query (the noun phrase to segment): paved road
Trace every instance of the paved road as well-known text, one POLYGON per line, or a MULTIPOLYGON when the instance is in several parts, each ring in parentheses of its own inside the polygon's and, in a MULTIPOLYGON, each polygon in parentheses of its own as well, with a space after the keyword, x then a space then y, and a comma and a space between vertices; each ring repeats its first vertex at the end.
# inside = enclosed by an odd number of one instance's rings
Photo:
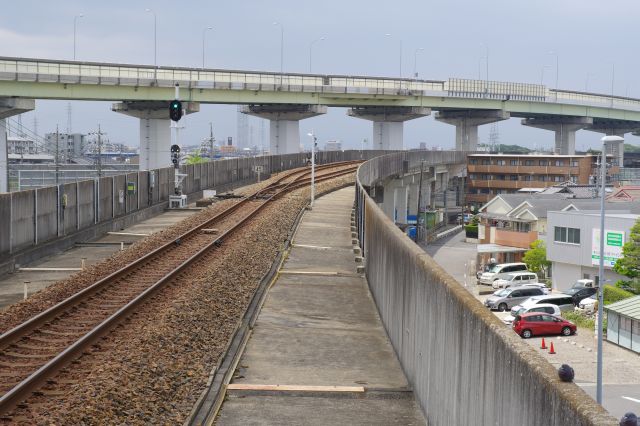
MULTIPOLYGON (((604 341, 603 350, 604 365, 603 370, 603 406, 616 417, 620 418, 625 412, 632 411, 640 415, 640 355, 604 341)), ((547 346, 553 341, 556 354, 549 354, 547 350, 540 349, 542 339, 534 337, 526 341, 556 367, 566 363, 575 369, 575 382, 595 399, 595 393, 597 345, 593 330, 580 328, 576 335, 567 337, 553 336, 545 336, 547 346)), ((476 245, 464 242, 464 233, 462 232, 422 248, 430 255, 446 270, 482 302, 488 295, 479 295, 478 288, 472 275, 475 269, 476 245)), ((493 312, 501 319, 511 316, 509 312, 493 312)), ((480 286, 483 291, 486 286, 480 286)))

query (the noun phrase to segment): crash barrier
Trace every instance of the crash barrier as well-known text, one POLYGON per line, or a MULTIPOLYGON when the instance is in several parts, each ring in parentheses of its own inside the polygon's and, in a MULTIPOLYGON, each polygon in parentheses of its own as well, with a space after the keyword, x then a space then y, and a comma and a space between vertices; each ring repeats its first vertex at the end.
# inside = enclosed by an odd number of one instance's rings
MULTIPOLYGON (((173 194, 175 169, 168 167, 159 169, 123 174, 35 189, 0 194, 0 262, 9 258, 15 253, 67 236, 150 207, 168 203, 169 195, 173 194)), ((309 153, 222 159, 198 164, 180 166, 180 172, 187 175, 182 184, 184 194, 196 194, 204 189, 231 188, 256 182, 259 172, 262 180, 274 173, 302 166, 308 163, 309 153)), ((355 151, 319 151, 316 156, 318 164, 371 158, 385 151, 355 151)))
POLYGON ((463 425, 467 424, 514 425, 525 424, 533 426, 618 425, 617 421, 575 384, 561 382, 554 367, 482 305, 419 247, 398 229, 366 192, 388 176, 401 175, 408 169, 425 164, 451 164, 462 160, 457 152, 406 152, 377 157, 362 164, 357 172, 356 195, 356 222, 361 245, 365 258, 365 273, 382 321, 408 380, 430 425, 463 425))

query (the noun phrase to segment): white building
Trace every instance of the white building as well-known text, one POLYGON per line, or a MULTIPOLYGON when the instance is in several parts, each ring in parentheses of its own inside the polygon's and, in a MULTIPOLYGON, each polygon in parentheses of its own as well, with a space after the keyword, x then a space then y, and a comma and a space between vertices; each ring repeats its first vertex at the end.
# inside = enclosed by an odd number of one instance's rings
POLYGON ((78 133, 69 134, 63 133, 58 133, 56 139, 56 133, 47 133, 45 136, 49 152, 55 153, 56 149, 56 142, 58 145, 58 152, 61 159, 68 160, 74 158, 81 157, 86 143, 86 135, 78 133))
MULTIPOLYGON (((591 279, 598 284, 600 227, 600 211, 549 211, 547 217, 548 232, 546 236, 547 259, 552 262, 552 281, 554 289, 562 291, 570 288, 577 279, 591 279)), ((622 246, 629 240, 630 230, 640 215, 620 211, 606 213, 605 224, 605 280, 613 285, 618 280, 626 278, 613 271, 612 267, 618 258, 622 257, 622 246)))
POLYGON ((342 145, 341 141, 335 140, 330 140, 325 143, 324 150, 327 151, 341 151, 342 149, 342 145))
POLYGON ((24 155, 31 154, 36 154, 38 150, 35 141, 29 138, 23 137, 11 136, 7 138, 7 153, 10 154, 24 155))

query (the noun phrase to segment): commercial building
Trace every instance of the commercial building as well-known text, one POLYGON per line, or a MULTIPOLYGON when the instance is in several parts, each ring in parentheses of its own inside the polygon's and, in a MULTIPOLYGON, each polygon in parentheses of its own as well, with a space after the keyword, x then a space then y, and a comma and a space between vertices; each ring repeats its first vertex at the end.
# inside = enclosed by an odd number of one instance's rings
POLYGON ((324 148, 325 151, 341 151, 342 149, 342 142, 337 140, 330 140, 325 143, 324 148))
MULTIPOLYGON (((547 226, 549 231, 546 235, 547 259, 551 262, 553 288, 561 291, 569 288, 578 279, 592 279, 598 283, 600 227, 600 212, 595 209, 591 211, 550 211, 547 216, 547 226)), ((621 211, 607 211, 605 221, 605 247, 604 251, 605 279, 614 284, 617 280, 626 278, 614 272, 612 268, 618 258, 622 257, 622 248, 625 242, 629 240, 630 230, 640 216, 629 211, 638 212, 638 203, 628 203, 624 205, 617 203, 620 209, 631 208, 625 212, 621 211)))
POLYGON ((593 199, 572 199, 569 194, 559 193, 555 194, 509 194, 495 196, 491 201, 480 208, 479 213, 480 220, 478 226, 478 264, 487 263, 490 258, 495 258, 499 263, 516 262, 521 261, 524 254, 530 247, 531 243, 538 239, 543 239, 548 229, 548 212, 556 210, 563 211, 592 210, 598 208, 600 201, 593 199))
MULTIPOLYGON (((533 155, 511 154, 472 154, 467 157, 468 182, 466 193, 466 204, 480 206, 492 199, 495 195, 516 193, 519 189, 528 188, 544 188, 567 182, 583 185, 592 184, 597 173, 598 156, 594 155, 567 155, 539 154, 533 155)), ((608 169, 608 175, 616 177, 619 172, 619 166, 615 165, 608 169)))
POLYGON ((38 153, 38 147, 33 139, 23 137, 19 137, 15 136, 13 137, 7 137, 7 154, 25 155, 38 153))
POLYGON ((55 154, 57 145, 58 154, 61 160, 67 161, 71 159, 81 157, 83 154, 86 142, 86 135, 78 133, 69 134, 63 133, 47 133, 45 136, 46 142, 50 152, 55 154))

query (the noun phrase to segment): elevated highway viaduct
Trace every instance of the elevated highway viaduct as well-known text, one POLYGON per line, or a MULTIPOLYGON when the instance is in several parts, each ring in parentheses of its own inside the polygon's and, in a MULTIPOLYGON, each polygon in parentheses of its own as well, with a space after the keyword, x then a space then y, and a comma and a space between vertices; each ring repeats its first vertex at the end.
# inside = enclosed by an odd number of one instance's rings
MULTIPOLYGON (((270 152, 275 155, 299 152, 299 120, 325 113, 328 107, 348 108, 347 115, 371 121, 373 125, 373 149, 403 150, 403 122, 436 113, 435 119, 456 126, 456 151, 474 151, 477 144, 478 126, 514 117, 521 118, 523 124, 556 132, 556 151, 562 154, 573 154, 575 150, 575 131, 585 129, 610 134, 620 135, 640 129, 640 99, 554 89, 535 84, 460 79, 452 78, 445 81, 356 76, 306 74, 102 63, 7 57, 0 57, 0 120, 35 108, 34 99, 114 101, 113 110, 140 119, 140 168, 145 170, 169 165, 170 134, 167 101, 173 99, 176 83, 181 87, 180 93, 187 113, 197 112, 201 103, 244 105, 244 112, 270 120, 270 152)), ((0 192, 6 191, 6 142, 4 132, 0 132, 0 192)), ((609 148, 622 161, 622 147, 617 145, 609 148)))

